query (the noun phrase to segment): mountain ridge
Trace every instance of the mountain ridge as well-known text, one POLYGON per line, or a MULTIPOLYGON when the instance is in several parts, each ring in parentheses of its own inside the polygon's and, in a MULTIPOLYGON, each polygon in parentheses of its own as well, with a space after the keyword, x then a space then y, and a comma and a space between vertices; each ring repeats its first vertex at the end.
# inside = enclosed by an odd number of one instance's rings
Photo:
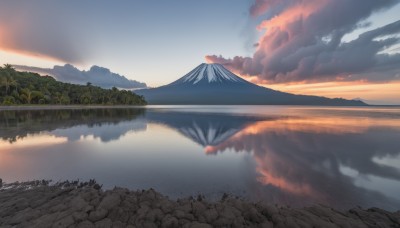
POLYGON ((347 100, 339 98, 334 99, 316 96, 298 95, 287 93, 259 86, 245 80, 229 71, 222 64, 210 64, 202 63, 184 76, 169 84, 155 88, 139 90, 134 92, 144 96, 149 104, 161 104, 188 105, 192 104, 205 105, 312 105, 353 106, 359 106, 368 105, 361 101, 347 100))

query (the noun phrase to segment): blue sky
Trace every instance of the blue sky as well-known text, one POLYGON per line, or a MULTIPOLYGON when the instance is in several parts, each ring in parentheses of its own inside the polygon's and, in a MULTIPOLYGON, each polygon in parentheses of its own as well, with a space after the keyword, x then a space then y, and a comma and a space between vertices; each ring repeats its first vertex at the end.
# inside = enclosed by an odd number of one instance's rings
MULTIPOLYGON (((171 81, 204 61, 204 55, 216 53, 232 56, 239 54, 248 55, 253 52, 250 39, 254 30, 247 26, 249 22, 248 11, 251 3, 247 1, 231 0, 180 1, 176 0, 166 1, 120 1, 116 2, 112 1, 45 1, 41 0, 29 2, 25 1, 6 1, 0 2, 0 8, 7 7, 10 16, 9 20, 21 20, 21 24, 26 24, 37 31, 34 36, 38 39, 49 40, 48 36, 62 39, 46 43, 54 46, 67 45, 66 50, 53 51, 53 55, 68 56, 65 60, 55 61, 61 63, 67 61, 81 68, 88 68, 92 65, 100 65, 131 78, 146 82, 151 85, 160 85, 171 81), (64 43, 65 36, 69 37, 68 41, 64 43)), ((54 61, 43 61, 36 65, 43 67, 51 67, 54 61)), ((16 64, 28 65, 32 60, 23 61, 19 60, 16 64)), ((1 57, 1 62, 7 62, 4 52, 1 57)))
MULTIPOLYGON (((306 6, 313 1, 322 6, 311 13, 318 15, 328 5, 339 6, 336 10, 337 18, 329 19, 325 18, 327 23, 347 16, 348 20, 344 21, 342 25, 331 28, 339 30, 350 27, 341 41, 349 42, 356 39, 361 34, 400 20, 400 5, 397 0, 378 1, 374 0, 326 0, 322 1, 314 0, 307 1, 299 0, 210 0, 196 1, 192 0, 146 1, 107 1, 103 0, 91 1, 73 0, 65 1, 43 0, 28 1, 24 0, 1 0, 0 5, 0 64, 7 63, 39 67, 48 67, 70 63, 81 69, 88 69, 93 65, 105 67, 128 78, 144 82, 151 86, 158 86, 169 83, 182 76, 196 66, 205 61, 205 56, 210 55, 221 56, 224 61, 237 57, 251 58, 254 64, 263 64, 263 69, 244 69, 240 67, 231 69, 245 78, 261 85, 269 85, 279 90, 301 93, 313 93, 297 88, 293 91, 293 83, 308 85, 318 83, 335 83, 347 71, 340 72, 340 77, 323 76, 320 81, 319 75, 312 75, 301 82, 286 75, 274 75, 272 79, 266 62, 256 62, 256 53, 260 53, 260 48, 253 46, 268 34, 268 28, 256 29, 263 21, 271 22, 274 17, 278 17, 301 5, 306 6), (251 6, 261 13, 251 17, 251 6), (262 9, 263 5, 269 6, 268 10, 262 9), (365 24, 360 28, 354 28, 360 24, 365 24), (277 76, 286 80, 275 80, 277 76)), ((396 84, 398 80, 394 80, 399 68, 390 69, 390 77, 379 77, 369 71, 347 73, 360 81, 378 79, 380 86, 384 83, 396 84)), ((389 97, 379 98, 393 103, 400 96, 393 92, 389 97)), ((372 99, 376 98, 362 93, 345 95, 372 99)), ((399 47, 398 43, 390 48, 395 51, 399 47)), ((339 96, 340 94, 330 93, 326 96, 339 96)), ((268 51, 261 51, 263 55, 269 55, 268 51)))

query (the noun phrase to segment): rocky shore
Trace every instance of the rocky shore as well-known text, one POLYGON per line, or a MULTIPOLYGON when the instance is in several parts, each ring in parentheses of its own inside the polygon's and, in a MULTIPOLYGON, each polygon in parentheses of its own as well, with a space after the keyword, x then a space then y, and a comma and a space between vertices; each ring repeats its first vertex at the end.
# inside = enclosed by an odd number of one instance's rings
POLYGON ((102 190, 100 185, 93 180, 84 183, 76 182, 65 182, 50 185, 48 181, 37 181, 7 184, 2 183, 0 178, 0 227, 83 227, 185 227, 191 228, 224 227, 332 227, 400 227, 400 211, 390 212, 376 208, 366 209, 356 208, 346 211, 338 211, 331 208, 319 205, 298 209, 289 207, 248 202, 244 200, 225 195, 217 202, 208 202, 202 196, 177 200, 171 200, 152 189, 140 191, 133 191, 122 188, 115 188, 111 190, 102 190))

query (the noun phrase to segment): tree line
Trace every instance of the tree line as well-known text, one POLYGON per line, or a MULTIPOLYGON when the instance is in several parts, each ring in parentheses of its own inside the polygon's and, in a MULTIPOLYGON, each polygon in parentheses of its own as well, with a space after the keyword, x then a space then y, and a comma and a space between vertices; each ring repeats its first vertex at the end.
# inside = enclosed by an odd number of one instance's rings
POLYGON ((93 85, 89 82, 85 85, 81 85, 59 82, 50 76, 42 76, 36 73, 16 71, 10 64, 6 64, 2 67, 0 67, 0 105, 38 104, 43 104, 66 105, 72 104, 77 105, 145 105, 146 102, 143 96, 140 96, 130 91, 120 90, 114 87, 111 89, 104 89, 93 85))

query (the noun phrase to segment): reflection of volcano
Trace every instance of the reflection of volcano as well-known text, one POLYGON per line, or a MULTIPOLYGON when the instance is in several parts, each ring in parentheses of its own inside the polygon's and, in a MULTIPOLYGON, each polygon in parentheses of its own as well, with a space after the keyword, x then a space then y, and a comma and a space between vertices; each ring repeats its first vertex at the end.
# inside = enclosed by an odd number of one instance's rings
POLYGON ((185 136, 197 143, 203 146, 215 146, 225 141, 240 131, 247 126, 257 121, 265 120, 266 118, 247 116, 221 114, 205 113, 198 113, 194 112, 190 113, 184 112, 160 112, 148 111, 146 114, 146 119, 150 122, 160 123, 168 126, 178 131, 185 136))

